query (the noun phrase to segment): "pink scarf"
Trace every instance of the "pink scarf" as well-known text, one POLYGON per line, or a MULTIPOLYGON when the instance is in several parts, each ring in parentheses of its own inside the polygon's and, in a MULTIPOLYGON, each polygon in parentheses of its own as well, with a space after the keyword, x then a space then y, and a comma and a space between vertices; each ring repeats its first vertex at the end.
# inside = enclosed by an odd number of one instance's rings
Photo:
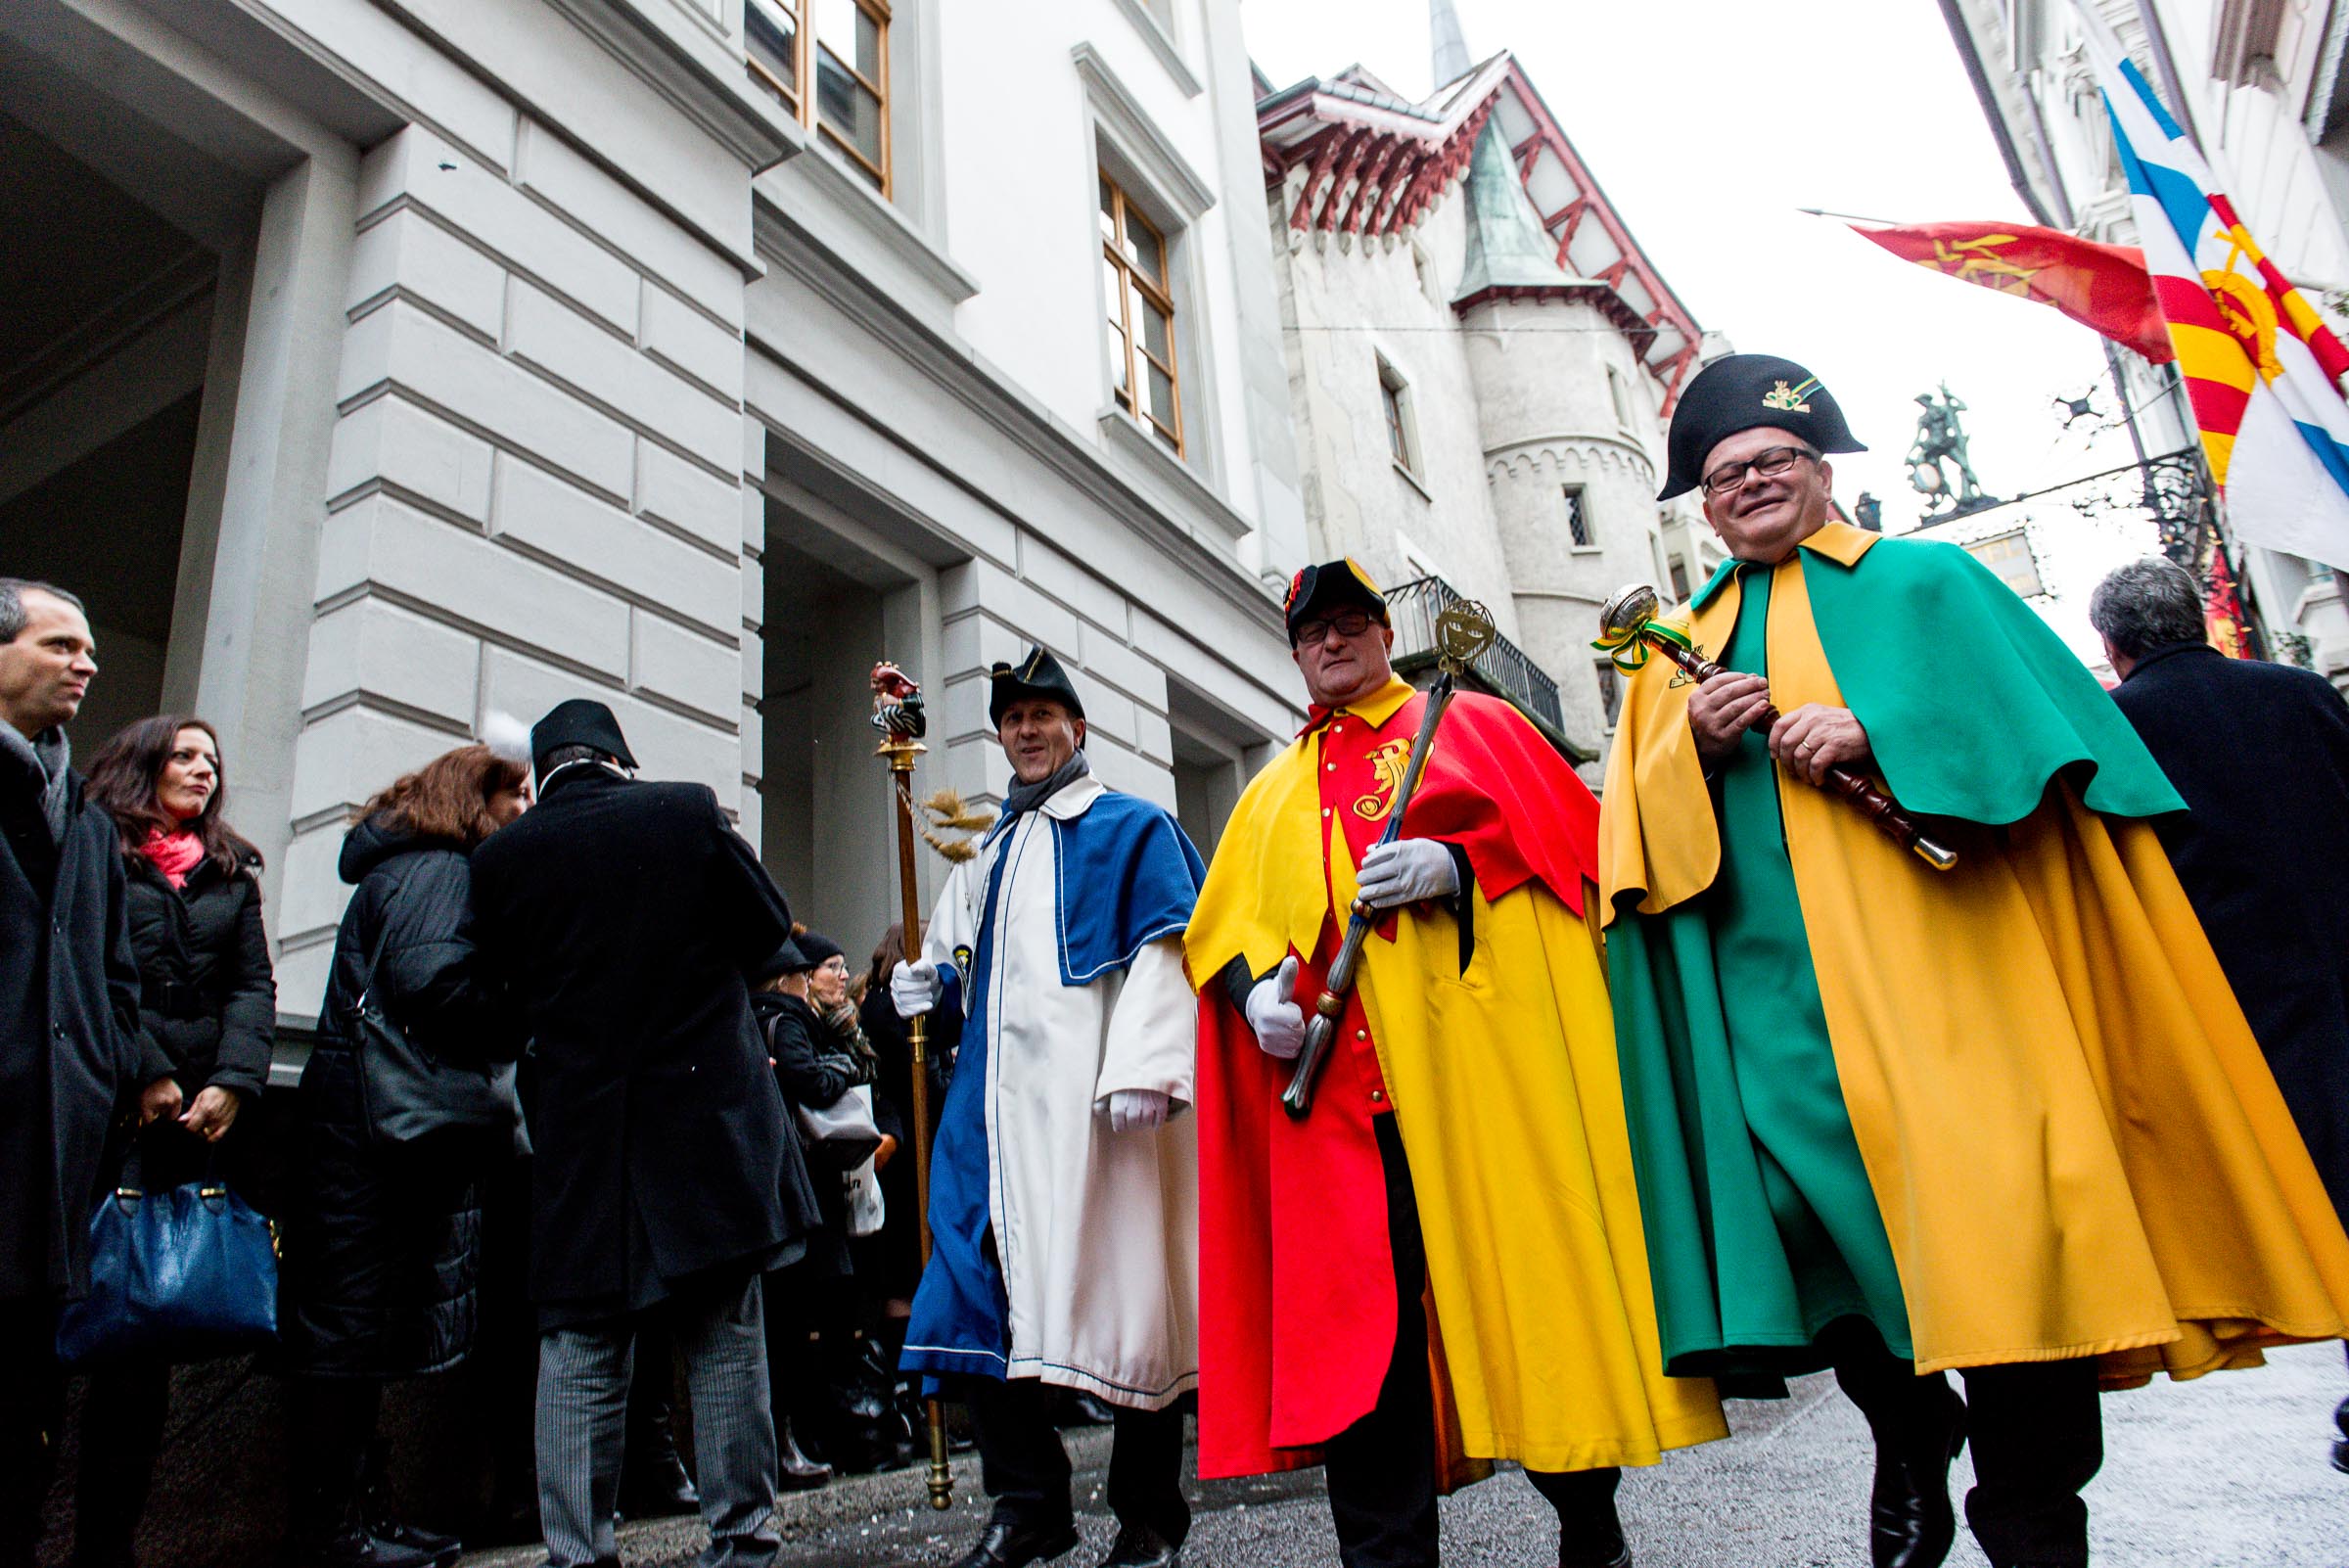
POLYGON ((159 829, 152 828, 139 850, 175 890, 183 888, 189 875, 205 858, 204 845, 195 833, 186 831, 166 835, 159 829))

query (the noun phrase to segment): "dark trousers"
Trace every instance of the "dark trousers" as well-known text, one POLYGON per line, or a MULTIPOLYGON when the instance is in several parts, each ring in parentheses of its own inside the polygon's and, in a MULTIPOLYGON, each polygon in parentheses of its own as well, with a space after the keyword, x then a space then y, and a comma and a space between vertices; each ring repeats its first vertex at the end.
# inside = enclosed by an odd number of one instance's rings
POLYGON ((83 1407, 74 1504, 74 1568, 126 1568, 134 1561, 133 1545, 147 1502, 167 1417, 172 1367, 164 1361, 135 1360, 99 1366, 89 1375, 83 1407))
MULTIPOLYGON (((1994 1568, 2022 1564, 2073 1568, 2088 1563, 2087 1506, 2078 1494, 2101 1467, 2102 1452, 2100 1402, 2092 1359, 1964 1368, 1968 1441, 1972 1444, 1976 1483, 1965 1498, 1965 1518, 1994 1568)), ((1871 1329, 1861 1329, 1833 1345, 1837 1381, 1866 1416, 1878 1444, 1897 1443, 1908 1422, 1932 1420, 1947 1385, 1941 1374, 1918 1378, 1911 1363, 1893 1356, 1871 1329)))
POLYGON ((55 1359, 56 1308, 48 1301, 0 1301, 0 1568, 32 1568, 42 1529, 42 1508, 54 1471, 56 1450, 63 1419, 64 1376, 55 1359))
MULTIPOLYGON (((1374 1409, 1324 1446, 1325 1481, 1344 1568, 1432 1568, 1440 1562, 1434 1411, 1424 1306, 1425 1255, 1408 1167, 1392 1114, 1373 1119, 1384 1170, 1397 1308, 1397 1338, 1374 1409)), ((1616 1537, 1613 1498, 1621 1472, 1609 1467, 1570 1473, 1528 1473, 1528 1479, 1557 1511, 1565 1550, 1616 1537)))
MULTIPOLYGON (((992 1500, 995 1517, 1032 1529, 1048 1530, 1073 1520, 1072 1472, 1067 1451, 1053 1423, 1053 1389, 1031 1377, 1005 1381, 973 1378, 965 1389, 981 1454, 983 1487, 992 1500)), ((1115 1423, 1106 1498, 1120 1524, 1145 1526, 1177 1545, 1187 1537, 1191 1511, 1180 1487, 1184 1425, 1179 1407, 1145 1410, 1113 1406, 1115 1423)))
POLYGON ((288 1379, 289 1478, 292 1490, 290 1527, 298 1550, 315 1551, 329 1542, 365 1528, 364 1506, 384 1385, 374 1378, 297 1376, 288 1379))

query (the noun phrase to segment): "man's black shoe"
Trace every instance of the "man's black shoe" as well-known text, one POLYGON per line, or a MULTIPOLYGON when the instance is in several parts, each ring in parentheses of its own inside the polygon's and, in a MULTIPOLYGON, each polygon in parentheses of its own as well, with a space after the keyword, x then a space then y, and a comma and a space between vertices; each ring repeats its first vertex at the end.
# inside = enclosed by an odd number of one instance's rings
POLYGON ((1619 1531, 1610 1542, 1598 1543, 1594 1549, 1570 1554, 1561 1549, 1560 1568, 1634 1568, 1634 1558, 1629 1546, 1619 1531))
POLYGON ((991 1519, 974 1548, 954 1564, 954 1568, 1022 1568, 1057 1557, 1080 1545, 1080 1538, 1073 1525, 1065 1524, 1036 1530, 1003 1519, 991 1519))
POLYGON ((1965 1442, 1965 1407, 1962 1399, 1943 1383, 1936 1399, 1920 1402, 1923 1407, 1904 1419, 1898 1436, 1878 1439, 1876 1467, 1871 1496, 1871 1555, 1874 1568, 1940 1568, 1954 1545, 1957 1519, 1949 1498, 1948 1471, 1965 1442))
POLYGON ((438 1560, 432 1555, 372 1535, 364 1529, 354 1527, 322 1541, 293 1545, 287 1559, 294 1568, 433 1568, 438 1560))
POLYGON ((2349 1473, 2349 1399, 2344 1399, 2336 1408, 2334 1418, 2341 1437, 2332 1444, 2332 1464, 2335 1469, 2344 1473, 2349 1473))
POLYGON ((1179 1545, 1169 1543, 1154 1530, 1145 1525, 1123 1523, 1116 1541, 1108 1554, 1102 1558, 1096 1568, 1178 1568, 1181 1559, 1179 1545))
POLYGON ((380 1518, 368 1522, 367 1531, 374 1538, 429 1556, 438 1568, 452 1568, 465 1549, 460 1538, 427 1530, 389 1518, 380 1518))

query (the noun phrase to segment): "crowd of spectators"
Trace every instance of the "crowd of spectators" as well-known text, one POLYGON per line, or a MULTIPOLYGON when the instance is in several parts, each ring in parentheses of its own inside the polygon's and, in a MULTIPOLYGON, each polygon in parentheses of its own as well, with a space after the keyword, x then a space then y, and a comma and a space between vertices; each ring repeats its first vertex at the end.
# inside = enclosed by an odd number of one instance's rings
MULTIPOLYGON (((701 1511, 758 1561, 773 1493, 912 1462, 921 1402, 894 1371, 921 1261, 913 1174, 913 1060, 885 980, 906 944, 893 924, 854 971, 840 944, 790 919, 782 895, 702 788, 638 784, 619 727, 597 704, 564 704, 533 734, 459 746, 386 785, 352 816, 338 867, 351 889, 299 1086, 270 1089, 278 1018, 256 849, 231 827, 233 759, 201 716, 164 714, 125 727, 74 772, 65 732, 98 669, 80 601, 56 586, 0 577, 0 826, 6 829, 0 922, 30 965, 11 963, 0 1003, 0 1140, 17 1193, 0 1224, 0 1354, 37 1373, 0 1395, 0 1568, 34 1562, 70 1377, 84 1377, 70 1556, 79 1568, 131 1564, 170 1408, 172 1356, 65 1367, 53 1351, 58 1309, 87 1292, 91 1206, 134 1158, 145 1190, 223 1181, 265 1207, 281 1235, 278 1340, 257 1364, 285 1390, 290 1568, 447 1568, 465 1546, 545 1539, 554 1563, 610 1561, 612 1518, 701 1511), (487 1397, 488 1499, 400 1516, 381 1415, 386 1386, 471 1362, 487 1397), (396 1134, 369 1055, 388 1032, 439 1071, 470 1075, 512 1113, 427 1135, 396 1134), (817 1127, 853 1097, 876 1132, 837 1159, 817 1127), (725 1489, 723 1505, 703 1504, 676 1443, 678 1371, 690 1393, 701 1490, 725 1489), (294 1114, 272 1116, 274 1179, 257 1179, 260 1097, 291 1092, 294 1114), (741 1393, 746 1332, 764 1345, 762 1399, 741 1393), (772 1410, 771 1445, 753 1431, 760 1404, 772 1410)), ((932 1110, 944 1096, 951 1025, 932 1065, 932 1110)))

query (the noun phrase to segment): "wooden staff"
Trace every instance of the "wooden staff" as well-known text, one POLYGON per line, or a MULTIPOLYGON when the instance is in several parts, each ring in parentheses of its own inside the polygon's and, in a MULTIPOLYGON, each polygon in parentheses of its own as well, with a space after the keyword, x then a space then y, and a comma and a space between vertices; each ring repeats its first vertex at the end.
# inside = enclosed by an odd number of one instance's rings
MULTIPOLYGON (((1387 825, 1372 848, 1393 842, 1400 836, 1406 808, 1422 775, 1441 718, 1454 692, 1458 673, 1494 641, 1496 629, 1488 612, 1472 601, 1459 601, 1441 612, 1435 629, 1442 672, 1430 689, 1403 777, 1390 804, 1387 825)), ((1311 1111, 1315 1084, 1344 1013, 1363 947, 1379 914, 1357 897, 1341 946, 1325 975, 1323 988, 1308 1025, 1290 1084, 1282 1096, 1282 1106, 1292 1120, 1303 1120, 1311 1111)))
MULTIPOLYGON (((916 831, 909 792, 915 760, 927 751, 919 738, 927 728, 918 686, 893 665, 881 663, 872 671, 875 710, 872 722, 883 738, 876 751, 890 770, 896 807, 904 959, 909 963, 918 960, 921 924, 917 875, 916 831)), ((906 1020, 910 1056, 916 1193, 921 1257, 926 1268, 934 1246, 928 1214, 934 1130, 929 1102, 929 1072, 926 1013, 906 1020)), ((929 1452, 928 1492, 932 1508, 946 1511, 953 1503, 944 1407, 938 1397, 923 1401, 929 1452)))
MULTIPOLYGON (((1646 584, 1625 587, 1600 610, 1601 636, 1593 645, 1614 655, 1635 645, 1661 653, 1695 681, 1702 682, 1724 672, 1723 667, 1699 654, 1683 635, 1655 622, 1660 603, 1656 589, 1646 584)), ((1867 778, 1838 765, 1829 768, 1821 787, 1849 802, 1889 837, 1939 872, 1953 868, 1958 857, 1955 852, 1927 835, 1906 811, 1867 778)), ((1782 716, 1773 705, 1766 705, 1753 727, 1767 737, 1782 716)), ((1645 661, 1643 652, 1628 669, 1645 661)))

